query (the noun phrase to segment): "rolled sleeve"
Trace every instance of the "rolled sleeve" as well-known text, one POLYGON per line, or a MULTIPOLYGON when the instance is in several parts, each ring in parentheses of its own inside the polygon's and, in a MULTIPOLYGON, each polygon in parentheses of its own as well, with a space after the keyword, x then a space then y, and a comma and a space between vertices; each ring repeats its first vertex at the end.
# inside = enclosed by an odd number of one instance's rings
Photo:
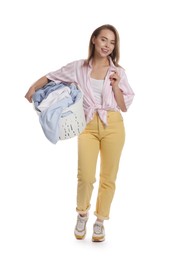
POLYGON ((119 83, 119 87, 121 90, 124 96, 125 106, 126 104, 126 109, 128 109, 132 102, 135 95, 129 83, 125 72, 123 68, 120 73, 121 79, 119 83))
POLYGON ((58 70, 51 72, 45 75, 48 79, 53 81, 58 84, 58 83, 63 82, 72 83, 76 83, 76 79, 75 66, 75 62, 72 62, 68 64, 67 65, 62 67, 58 70))

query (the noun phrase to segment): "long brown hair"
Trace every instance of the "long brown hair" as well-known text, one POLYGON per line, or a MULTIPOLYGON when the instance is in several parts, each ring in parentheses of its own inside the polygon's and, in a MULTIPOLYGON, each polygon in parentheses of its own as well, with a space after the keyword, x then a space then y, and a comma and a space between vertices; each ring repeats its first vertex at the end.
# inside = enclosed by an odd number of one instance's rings
POLYGON ((119 66, 118 61, 119 63, 120 53, 120 46, 119 48, 120 43, 119 34, 115 27, 109 24, 106 24, 101 26, 96 29, 95 29, 90 38, 88 52, 88 57, 86 61, 87 65, 92 58, 93 58, 95 49, 95 45, 92 42, 93 37, 97 37, 103 29, 107 29, 113 32, 115 36, 115 46, 113 52, 109 55, 111 58, 115 66, 119 66))

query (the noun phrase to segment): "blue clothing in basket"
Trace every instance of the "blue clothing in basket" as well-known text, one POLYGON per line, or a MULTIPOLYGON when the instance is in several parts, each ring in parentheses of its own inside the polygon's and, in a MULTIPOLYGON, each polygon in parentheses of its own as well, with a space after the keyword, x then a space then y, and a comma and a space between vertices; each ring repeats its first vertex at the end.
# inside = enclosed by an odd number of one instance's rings
POLYGON ((72 112, 64 112, 63 114, 64 108, 65 109, 74 104, 80 99, 82 94, 75 84, 73 84, 49 82, 48 84, 47 84, 42 88, 38 90, 34 93, 33 98, 34 107, 39 113, 39 120, 44 133, 48 140, 55 144, 56 144, 59 139, 59 121, 61 117, 69 116, 67 115, 71 113, 72 112), (47 98, 49 94, 56 90, 60 88, 65 88, 69 87, 70 89, 70 95, 67 97, 65 97, 55 103, 51 105, 43 111, 40 111, 38 108, 42 101, 47 98))

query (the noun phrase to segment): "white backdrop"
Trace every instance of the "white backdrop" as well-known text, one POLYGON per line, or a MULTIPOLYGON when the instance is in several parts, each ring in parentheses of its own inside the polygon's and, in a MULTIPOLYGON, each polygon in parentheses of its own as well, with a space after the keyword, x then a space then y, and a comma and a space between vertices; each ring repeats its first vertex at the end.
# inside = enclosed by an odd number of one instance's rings
POLYGON ((78 259, 113 259, 117 254, 120 259, 132 260, 145 259, 143 260, 187 259, 187 221, 187 177, 186 156, 187 152, 186 95, 187 82, 186 75, 187 62, 186 15, 185 1, 160 0, 137 0, 95 1, 73 0, 65 1, 55 0, 35 1, 12 0, 0 2, 0 36, 1 96, 0 108, 1 118, 0 136, 1 144, 0 184, 0 260, 18 259, 23 260, 60 259, 76 257, 78 259), (32 105, 23 97, 31 84, 46 73, 57 69, 71 61, 87 57, 88 44, 91 33, 95 28, 106 23, 112 24, 119 30, 121 41, 121 57, 120 64, 125 67, 129 82, 136 95, 132 105, 127 113, 123 114, 126 128, 126 142, 122 156, 117 182, 116 194, 112 206, 110 220, 105 222, 106 230, 106 242, 99 244, 91 243, 92 226, 95 219, 93 215, 97 190, 97 182, 94 190, 86 240, 82 241, 75 240, 73 233, 76 220, 76 211, 77 139, 62 141, 53 146, 44 135, 32 105))

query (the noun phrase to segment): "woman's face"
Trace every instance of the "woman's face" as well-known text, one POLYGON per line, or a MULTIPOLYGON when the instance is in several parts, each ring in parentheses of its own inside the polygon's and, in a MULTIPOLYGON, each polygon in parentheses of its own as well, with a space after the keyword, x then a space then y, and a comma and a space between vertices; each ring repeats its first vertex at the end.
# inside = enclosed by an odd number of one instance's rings
POLYGON ((107 29, 103 29, 97 37, 94 36, 92 40, 92 42, 95 46, 95 51, 94 55, 97 55, 101 57, 106 57, 110 55, 113 51, 115 47, 115 35, 111 30, 107 29))

